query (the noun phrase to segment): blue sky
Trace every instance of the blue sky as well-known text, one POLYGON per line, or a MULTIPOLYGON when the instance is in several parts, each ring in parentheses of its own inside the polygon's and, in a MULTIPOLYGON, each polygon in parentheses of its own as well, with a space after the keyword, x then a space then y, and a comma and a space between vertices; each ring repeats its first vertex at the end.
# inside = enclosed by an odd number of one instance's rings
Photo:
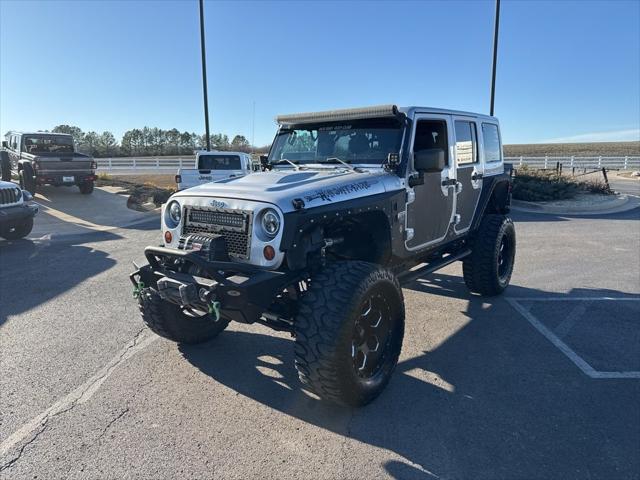
MULTIPOLYGON (((252 106, 255 101, 255 144, 269 143, 275 131, 274 118, 276 114, 386 103, 431 106, 488 112, 494 2, 480 1, 315 2, 205 2, 211 131, 252 136, 252 106)), ((83 130, 112 131, 118 139, 126 129, 148 126, 203 132, 203 122, 197 1, 24 1, 0 0, 0 130, 49 129, 60 123, 79 125, 83 130)), ((640 140, 640 1, 635 1, 502 1, 496 108, 506 142, 640 140)))

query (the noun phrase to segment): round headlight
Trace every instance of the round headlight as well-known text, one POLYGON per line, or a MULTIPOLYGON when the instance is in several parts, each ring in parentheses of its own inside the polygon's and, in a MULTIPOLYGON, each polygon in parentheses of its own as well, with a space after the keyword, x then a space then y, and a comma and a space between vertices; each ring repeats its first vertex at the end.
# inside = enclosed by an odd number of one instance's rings
POLYGON ((21 199, 22 195, 22 190, 20 188, 16 188, 15 190, 16 194, 16 201, 19 201, 21 199))
POLYGON ((280 227, 280 219, 278 215, 274 209, 268 209, 263 212, 261 221, 262 227, 266 234, 272 237, 276 236, 279 231, 280 227))
POLYGON ((169 223, 173 224, 173 227, 177 226, 180 222, 181 218, 181 207, 177 201, 172 201, 167 208, 168 218, 170 221, 169 223))

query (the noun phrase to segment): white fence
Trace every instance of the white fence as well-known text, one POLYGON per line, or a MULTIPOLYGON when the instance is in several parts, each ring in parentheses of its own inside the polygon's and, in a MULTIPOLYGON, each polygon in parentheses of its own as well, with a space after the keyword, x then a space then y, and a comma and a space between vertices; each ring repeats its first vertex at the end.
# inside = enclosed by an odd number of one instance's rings
MULTIPOLYGON (((604 156, 594 157, 562 156, 528 157, 523 156, 519 157, 505 157, 505 162, 517 167, 526 165, 532 168, 539 168, 554 169, 558 163, 562 164, 562 168, 590 169, 600 168, 630 170, 640 170, 640 156, 604 156)), ((98 164, 98 171, 117 174, 142 174, 165 173, 175 173, 178 168, 194 168, 194 156, 184 156, 182 157, 125 157, 103 158, 96 159, 98 164)))
POLYGON ((599 156, 595 157, 561 156, 529 157, 521 156, 519 157, 505 157, 505 162, 511 164, 515 167, 525 166, 538 169, 555 169, 558 164, 562 165, 563 170, 574 168, 579 169, 598 169, 603 168, 617 170, 635 170, 640 169, 640 156, 599 156))
POLYGON ((99 172, 107 172, 128 174, 141 173, 139 174, 166 173, 175 173, 178 168, 194 168, 195 156, 185 156, 183 157, 126 157, 100 158, 96 159, 99 172))

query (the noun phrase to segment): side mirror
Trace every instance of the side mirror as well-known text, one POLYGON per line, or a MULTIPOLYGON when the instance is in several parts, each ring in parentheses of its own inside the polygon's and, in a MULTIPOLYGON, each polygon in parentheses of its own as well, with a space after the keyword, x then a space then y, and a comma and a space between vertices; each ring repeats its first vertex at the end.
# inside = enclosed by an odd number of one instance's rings
POLYGON ((8 148, 8 144, 6 140, 5 142, 3 139, 2 144, 2 148, 8 148))
POLYGON ((268 162, 268 155, 264 155, 264 154, 259 156, 260 164, 262 171, 265 171, 270 169, 270 166, 268 162))
POLYGON ((419 151, 414 154, 414 168, 419 172, 430 173, 443 171, 445 164, 445 151, 442 149, 428 149, 419 151))

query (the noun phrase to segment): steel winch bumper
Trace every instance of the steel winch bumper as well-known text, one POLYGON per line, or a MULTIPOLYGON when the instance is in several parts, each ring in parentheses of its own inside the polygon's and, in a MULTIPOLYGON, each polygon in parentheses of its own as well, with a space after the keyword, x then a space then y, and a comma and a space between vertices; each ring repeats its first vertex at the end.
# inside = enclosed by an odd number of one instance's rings
POLYGON ((252 323, 258 320, 263 313, 268 311, 277 295, 286 287, 297 280, 297 275, 286 272, 264 270, 256 266, 228 261, 209 261, 197 252, 150 246, 145 249, 145 254, 148 264, 139 268, 129 276, 134 286, 134 291, 138 291, 142 288, 149 287, 155 288, 163 299, 176 304, 201 310, 209 308, 217 301, 216 308, 224 318, 244 323, 252 323), (195 265, 205 272, 208 278, 173 271, 162 265, 169 259, 176 259, 195 265))

